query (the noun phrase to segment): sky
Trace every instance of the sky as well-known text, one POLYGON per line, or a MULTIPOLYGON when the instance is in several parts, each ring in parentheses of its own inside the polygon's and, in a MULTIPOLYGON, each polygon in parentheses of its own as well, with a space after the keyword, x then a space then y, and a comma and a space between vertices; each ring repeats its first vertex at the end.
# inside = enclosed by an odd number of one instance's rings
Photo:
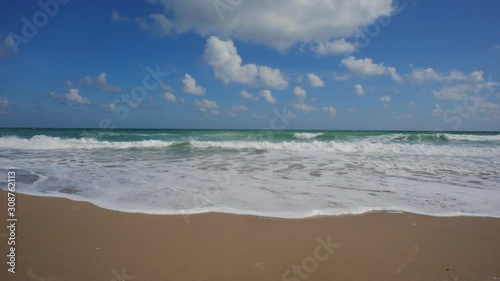
POLYGON ((41 0, 37 1, 2 1, 0 9, 0 127, 113 128, 255 129, 413 130, 477 130, 500 131, 500 32, 499 1, 432 0, 319 0, 313 1, 291 0, 145 0, 125 1, 41 0))

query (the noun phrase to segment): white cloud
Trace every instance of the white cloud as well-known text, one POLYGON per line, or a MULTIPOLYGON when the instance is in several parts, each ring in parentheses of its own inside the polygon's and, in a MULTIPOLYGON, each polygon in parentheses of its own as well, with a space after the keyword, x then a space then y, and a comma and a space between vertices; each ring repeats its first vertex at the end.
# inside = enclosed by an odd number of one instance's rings
POLYGON ((339 54, 346 54, 353 53, 356 49, 355 45, 345 40, 345 38, 341 38, 341 39, 329 42, 326 42, 318 44, 314 49, 315 52, 320 55, 339 54))
POLYGON ((7 108, 9 106, 9 102, 7 97, 4 96, 0 96, 0 108, 7 108))
POLYGON ((398 83, 402 83, 403 82, 403 78, 398 74, 396 68, 392 67, 387 67, 387 70, 389 74, 394 81, 398 83))
POLYGON ((115 22, 125 22, 134 23, 138 26, 140 30, 151 33, 152 35, 159 36, 166 36, 174 34, 174 27, 172 23, 164 14, 158 13, 154 13, 144 17, 137 17, 132 20, 126 16, 122 16, 117 10, 112 10, 111 20, 115 22))
POLYGON ((116 112, 117 108, 115 103, 110 103, 108 104, 101 104, 101 107, 107 109, 111 110, 112 112, 116 112))
POLYGON ((198 85, 197 85, 196 81, 192 76, 187 73, 186 73, 184 78, 182 81, 182 82, 184 86, 184 92, 190 94, 198 96, 204 96, 206 91, 204 88, 198 85))
POLYGON ((413 101, 408 101, 409 106, 413 108, 416 107, 416 103, 413 101))
POLYGON ((495 103, 487 102, 483 99, 480 97, 476 97, 475 101, 478 103, 478 108, 480 112, 484 112, 492 110, 496 110, 500 108, 500 105, 495 103))
POLYGON ((90 103, 89 99, 79 94, 79 90, 75 88, 73 88, 69 90, 69 92, 64 95, 64 97, 67 101, 71 102, 75 102, 79 104, 88 104, 90 103))
POLYGON ((313 106, 309 105, 308 105, 302 102, 298 103, 291 105, 295 108, 304 112, 316 111, 319 109, 313 106))
POLYGON ((334 80, 341 81, 345 81, 351 78, 351 75, 349 73, 345 74, 338 74, 335 72, 334 71, 333 76, 336 79, 334 80))
POLYGON ((218 37, 212 36, 207 40, 204 56, 208 64, 213 67, 216 77, 222 80, 225 84, 232 83, 238 83, 256 87, 262 86, 282 90, 288 88, 288 82, 278 69, 273 69, 267 66, 263 66, 254 64, 242 64, 242 58, 238 55, 237 50, 232 40, 220 40, 218 37))
POLYGON ((322 87, 324 86, 324 82, 317 76, 313 73, 309 73, 308 75, 307 73, 307 77, 309 81, 311 87, 313 88, 322 87))
POLYGON ((440 99, 447 100, 462 100, 466 98, 467 96, 467 92, 468 92, 474 89, 474 87, 468 84, 460 84, 453 86, 449 87, 445 87, 439 90, 434 90, 432 91, 434 96, 440 99))
POLYGON ((184 99, 182 98, 177 98, 174 94, 167 92, 162 95, 162 97, 163 99, 170 103, 174 103, 184 104, 184 99))
POLYGON ((243 98, 252 100, 253 98, 254 100, 254 95, 245 90, 241 90, 243 91, 240 91, 240 94, 243 98))
POLYGON ((116 10, 112 10, 111 20, 117 22, 129 22, 131 21, 128 17, 120 15, 116 10))
POLYGON ((241 1, 154 0, 150 3, 158 3, 163 6, 165 14, 171 22, 175 33, 194 32, 202 36, 215 35, 226 38, 234 38, 244 41, 268 45, 279 50, 284 50, 297 43, 328 42, 333 39, 352 36, 361 28, 371 24, 381 17, 393 15, 392 0, 353 0, 349 1, 339 0, 306 1, 300 0, 263 0, 241 1))
MULTIPOLYGON (((97 87, 104 91, 106 91, 116 93, 120 92, 123 90, 119 87, 111 84, 107 81, 107 73, 101 72, 103 73, 100 73, 94 78, 89 75, 84 76, 80 81, 80 83, 86 85, 84 86, 93 87, 97 87)), ((70 87, 73 85, 71 81, 68 81, 66 86, 70 87)))
POLYGON ((354 85, 354 88, 355 92, 358 96, 362 96, 365 95, 365 92, 362 85, 361 84, 358 84, 354 85))
POLYGON ((272 104, 276 104, 277 102, 276 98, 272 96, 272 92, 271 91, 266 89, 267 90, 264 90, 260 91, 260 96, 264 98, 267 102, 272 104))
POLYGON ((106 79, 107 74, 105 73, 100 73, 97 77, 96 81, 100 88, 103 90, 111 92, 121 92, 121 88, 120 87, 109 84, 106 79))
POLYGON ((422 69, 424 68, 419 68, 414 70, 413 70, 411 74, 409 75, 412 82, 419 83, 436 80, 434 81, 440 81, 442 80, 442 76, 433 69, 431 68, 422 69))
POLYGON ((261 114, 257 112, 250 112, 250 117, 251 117, 255 119, 265 119, 266 117, 266 116, 261 114))
POLYGON ((375 64, 371 58, 360 59, 356 59, 353 55, 349 57, 344 59, 340 62, 353 73, 358 75, 365 76, 378 75, 382 75, 387 73, 386 67, 381 64, 375 64))
POLYGON ((158 84, 160 85, 160 88, 168 92, 172 92, 173 90, 174 89, 170 86, 166 84, 162 83, 158 84))
POLYGON ((336 109, 337 108, 329 106, 331 107, 323 107, 322 110, 327 114, 330 116, 336 116, 337 114, 337 113, 336 109))
POLYGON ((0 114, 5 114, 9 112, 9 108, 10 104, 8 98, 4 96, 0 96, 0 114))
POLYGON ((306 90, 305 90, 300 87, 295 87, 293 91, 296 97, 300 99, 305 99, 307 97, 307 93, 306 90))
POLYGON ((161 36, 165 36, 173 34, 173 26, 171 22, 162 14, 151 14, 147 17, 139 18, 140 17, 135 18, 135 22, 139 27, 143 31, 149 32, 154 35, 161 36))
POLYGON ((432 68, 417 68, 408 75, 411 82, 417 83, 436 82, 445 82, 449 83, 460 82, 466 82, 470 83, 477 84, 484 82, 484 71, 474 71, 467 75, 459 71, 454 70, 449 72, 448 74, 439 73, 439 72, 432 68))
POLYGON ((403 81, 402 77, 397 74, 396 68, 392 67, 387 67, 382 63, 378 64, 374 63, 371 58, 357 59, 353 56, 343 59, 341 62, 352 74, 360 76, 367 76, 386 75, 390 75, 393 80, 398 83, 404 82, 403 81))
POLYGON ((384 102, 385 103, 390 103, 391 101, 391 97, 387 95, 380 97, 380 101, 384 102))
POLYGON ((436 117, 441 117, 443 113, 442 109, 440 108, 439 104, 435 103, 434 105, 434 109, 432 113, 431 114, 436 117))
POLYGON ((15 53, 16 47, 15 42, 13 38, 9 36, 8 36, 1 41, 0 42, 0 57, 6 56, 11 54, 15 53))
POLYGON ((231 107, 231 110, 234 111, 249 111, 249 110, 246 106, 242 105, 235 105, 231 107))
POLYGON ((205 99, 201 100, 196 99, 194 104, 197 109, 202 112, 206 113, 209 111, 213 111, 219 108, 216 102, 205 99))
POLYGON ((72 88, 73 86, 73 82, 72 81, 68 81, 67 80, 66 85, 68 88, 72 88))

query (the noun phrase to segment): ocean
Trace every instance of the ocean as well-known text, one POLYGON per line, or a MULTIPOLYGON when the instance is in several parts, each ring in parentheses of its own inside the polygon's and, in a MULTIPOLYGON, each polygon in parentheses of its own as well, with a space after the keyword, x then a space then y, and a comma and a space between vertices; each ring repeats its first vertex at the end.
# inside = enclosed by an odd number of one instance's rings
POLYGON ((500 217, 500 132, 402 132, 380 131, 280 131, 236 130, 130 130, 66 129, 0 129, 0 180, 2 189, 6 189, 7 171, 13 168, 16 172, 17 192, 43 196, 54 196, 89 202, 101 207, 119 211, 158 214, 190 214, 208 212, 218 212, 286 218, 299 218, 322 215, 356 214, 372 211, 408 212, 436 216, 481 216, 500 217))

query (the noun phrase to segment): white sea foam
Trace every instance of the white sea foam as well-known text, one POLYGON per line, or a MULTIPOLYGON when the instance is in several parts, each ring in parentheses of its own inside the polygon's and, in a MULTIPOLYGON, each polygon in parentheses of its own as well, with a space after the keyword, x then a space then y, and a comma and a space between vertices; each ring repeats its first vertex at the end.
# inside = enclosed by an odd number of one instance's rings
POLYGON ((192 140, 190 145, 195 148, 216 148, 239 149, 278 150, 276 151, 302 151, 340 153, 389 154, 396 154, 433 155, 464 156, 496 155, 500 156, 500 147, 467 147, 467 148, 456 146, 438 146, 431 144, 386 143, 369 141, 365 140, 359 141, 334 141, 322 142, 318 141, 306 142, 255 142, 249 141, 245 142, 237 141, 196 141, 192 140))
POLYGON ((57 137, 51 137, 43 135, 36 135, 29 139, 27 139, 16 137, 0 137, 0 148, 21 149, 46 150, 59 149, 117 149, 140 148, 168 147, 176 142, 154 140, 150 140, 127 142, 119 142, 101 141, 91 138, 78 138, 80 139, 73 138, 65 139, 57 137))
POLYGON ((319 136, 323 135, 323 133, 295 133, 293 134, 294 138, 299 139, 310 139, 315 138, 319 136))
POLYGON ((375 141, 371 138, 361 140, 345 141, 309 141, 311 142, 297 141, 271 142, 267 141, 196 141, 198 140, 180 141, 148 140, 136 141, 125 141, 121 142, 101 141, 91 138, 72 138, 66 139, 41 135, 37 135, 27 139, 15 137, 0 137, 0 148, 15 149, 42 150, 69 149, 84 149, 88 150, 97 149, 119 149, 142 148, 166 148, 176 144, 185 143, 189 143, 190 147, 194 149, 199 149, 214 148, 244 150, 252 149, 257 150, 280 151, 286 151, 295 152, 300 151, 307 152, 348 153, 358 154, 415 155, 440 156, 457 156, 466 157, 489 156, 500 156, 500 146, 490 146, 486 147, 476 146, 460 146, 452 145, 440 146, 429 143, 403 143, 379 141, 375 141))
POLYGON ((500 135, 476 135, 456 134, 444 134, 444 135, 448 140, 465 141, 500 141, 500 135))
POLYGON ((453 216, 464 215, 500 217, 500 170, 500 146, 479 141, 446 141, 436 144, 432 142, 413 143, 401 141, 390 141, 396 134, 389 137, 368 137, 342 141, 319 141, 315 140, 275 142, 239 141, 202 141, 194 139, 183 141, 182 153, 164 153, 164 148, 175 149, 180 142, 155 140, 120 142, 101 141, 93 138, 67 139, 39 135, 31 138, 0 137, 0 170, 15 168, 17 172, 18 192, 40 195, 58 196, 91 202, 99 206, 120 211, 165 214, 187 214, 209 212, 221 212, 276 217, 294 218, 324 215, 356 214, 372 211, 400 211, 439 216, 453 216), (139 148, 161 148, 156 150, 139 148))

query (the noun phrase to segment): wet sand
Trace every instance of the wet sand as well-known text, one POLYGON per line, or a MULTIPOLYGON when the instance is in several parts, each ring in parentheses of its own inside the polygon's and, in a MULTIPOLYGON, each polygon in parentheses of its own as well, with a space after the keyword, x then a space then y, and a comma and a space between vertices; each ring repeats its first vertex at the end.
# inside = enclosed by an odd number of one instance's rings
POLYGON ((91 204, 58 198, 28 196, 17 194, 16 251, 16 274, 7 272, 7 242, 6 191, 0 191, 1 221, 4 225, 0 231, 0 280, 84 280, 103 281, 134 280, 138 281, 263 280, 428 280, 487 281, 500 280, 500 218, 456 217, 444 218, 398 213, 373 213, 358 215, 296 219, 277 219, 225 214, 204 214, 185 216, 154 215, 123 213, 102 209, 91 204))

